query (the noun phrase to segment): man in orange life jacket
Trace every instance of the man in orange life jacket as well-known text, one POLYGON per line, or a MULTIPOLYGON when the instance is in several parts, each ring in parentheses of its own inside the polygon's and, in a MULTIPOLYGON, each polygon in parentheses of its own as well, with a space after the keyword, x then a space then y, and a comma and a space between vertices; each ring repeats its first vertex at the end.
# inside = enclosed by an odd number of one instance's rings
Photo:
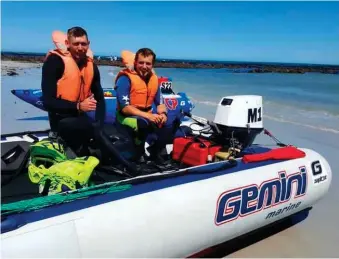
MULTIPOLYGON (((93 127, 93 122, 84 112, 96 111, 95 119, 98 126, 103 126, 105 115, 105 103, 103 91, 100 81, 100 74, 98 68, 91 58, 86 55, 90 42, 86 31, 80 27, 74 27, 68 30, 66 44, 67 50, 57 49, 49 52, 42 68, 42 99, 45 107, 49 113, 51 131, 56 133, 64 139, 71 148, 81 154, 81 148, 94 136, 93 127)), ((83 151, 87 151, 86 147, 83 151)))
POLYGON ((149 133, 155 132, 158 138, 155 144, 149 149, 152 159, 159 158, 158 154, 166 144, 164 141, 165 133, 166 129, 163 127, 167 120, 167 112, 158 83, 158 78, 154 72, 153 67, 156 57, 155 53, 151 49, 143 48, 137 51, 135 55, 134 68, 133 70, 126 68, 119 72, 115 81, 115 88, 117 96, 117 122, 122 125, 126 126, 133 131, 132 135, 135 137, 139 155, 143 155, 144 151, 144 143, 149 133), (153 102, 157 108, 155 112, 152 111, 152 106, 153 102))

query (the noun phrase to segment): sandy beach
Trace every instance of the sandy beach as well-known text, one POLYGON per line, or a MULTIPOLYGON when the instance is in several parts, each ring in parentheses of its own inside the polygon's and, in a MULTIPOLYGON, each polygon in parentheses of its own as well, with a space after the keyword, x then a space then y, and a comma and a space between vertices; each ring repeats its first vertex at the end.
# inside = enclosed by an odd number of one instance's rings
POLYGON ((23 75, 21 74, 25 73, 24 69, 39 68, 42 66, 42 63, 30 63, 26 62, 8 61, 1 61, 1 76, 5 76, 11 71, 18 73, 19 75, 23 75))
MULTIPOLYGON (((309 217, 302 222, 292 227, 249 246, 233 253, 224 256, 237 258, 242 257, 339 257, 339 232, 336 227, 337 219, 336 209, 339 202, 339 189, 337 188, 339 164, 337 156, 339 148, 339 134, 335 131, 331 132, 317 128, 312 128, 285 122, 280 122, 276 120, 272 120, 264 116, 264 126, 274 134, 278 139, 287 144, 291 144, 301 147, 313 149, 321 154, 328 160, 331 167, 333 176, 332 183, 330 190, 326 197, 317 203, 311 211, 309 217)), ((13 89, 33 88, 40 89, 41 64, 6 61, 2 61, 1 66, 2 75, 1 98, 1 133, 7 133, 28 130, 46 129, 49 126, 47 120, 22 120, 29 118, 39 116, 46 116, 45 112, 41 111, 29 104, 22 102, 9 92, 13 89), (8 76, 7 73, 14 70, 20 75, 8 76)), ((271 143, 271 140, 266 136, 260 136, 256 142, 259 143, 271 143)), ((112 76, 103 73, 103 82, 112 85, 112 76)))

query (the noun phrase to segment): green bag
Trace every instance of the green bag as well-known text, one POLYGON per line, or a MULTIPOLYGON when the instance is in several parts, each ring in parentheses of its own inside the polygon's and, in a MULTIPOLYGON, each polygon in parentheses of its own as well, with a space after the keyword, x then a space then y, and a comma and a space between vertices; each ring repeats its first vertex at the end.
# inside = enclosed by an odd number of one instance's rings
POLYGON ((50 184, 48 192, 49 195, 66 191, 78 189, 76 187, 87 187, 89 184, 89 180, 95 168, 99 163, 98 159, 92 156, 79 157, 74 159, 68 159, 62 144, 46 139, 33 144, 30 149, 31 155, 28 167, 28 174, 31 182, 39 184, 40 193, 45 187, 46 183, 50 184))

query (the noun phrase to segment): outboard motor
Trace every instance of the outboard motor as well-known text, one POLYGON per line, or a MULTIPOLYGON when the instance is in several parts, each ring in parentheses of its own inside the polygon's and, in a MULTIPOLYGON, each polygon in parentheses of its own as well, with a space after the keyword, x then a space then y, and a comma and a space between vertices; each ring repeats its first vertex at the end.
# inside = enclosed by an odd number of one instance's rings
POLYGON ((262 96, 252 95, 239 95, 235 96, 227 96, 222 98, 217 107, 215 117, 211 126, 216 134, 214 134, 218 140, 218 143, 222 142, 225 145, 230 145, 230 146, 241 150, 251 145, 254 141, 257 135, 263 131, 263 113, 262 96))

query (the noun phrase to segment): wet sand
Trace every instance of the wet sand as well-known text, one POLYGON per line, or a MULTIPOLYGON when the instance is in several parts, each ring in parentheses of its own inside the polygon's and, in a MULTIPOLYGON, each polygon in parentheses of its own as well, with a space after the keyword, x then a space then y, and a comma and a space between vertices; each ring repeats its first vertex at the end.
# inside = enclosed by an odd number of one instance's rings
POLYGON ((26 62, 8 61, 1 61, 1 67, 2 71, 3 69, 5 70, 9 68, 19 69, 32 68, 41 67, 42 65, 42 63, 34 63, 26 62))
POLYGON ((35 116, 47 116, 46 112, 41 111, 29 104, 22 101, 12 94, 9 90, 16 89, 41 88, 41 64, 35 63, 29 63, 9 61, 1 61, 1 68, 2 74, 7 74, 8 71, 16 71, 19 75, 10 76, 6 75, 2 75, 1 86, 1 134, 23 131, 41 129, 45 129, 49 126, 47 121, 25 121, 24 119, 35 116))
POLYGON ((18 75, 22 75, 25 73, 25 69, 38 68, 42 67, 42 63, 30 63, 26 62, 8 61, 1 61, 1 76, 7 76, 7 73, 11 71, 18 73, 18 75))
MULTIPOLYGON (((336 208, 339 203, 339 189, 337 188, 339 163, 338 155, 339 145, 339 134, 318 129, 314 129, 298 125, 271 120, 264 117, 264 124, 266 128, 280 140, 285 143, 316 150, 328 160, 331 167, 333 176, 332 180, 332 184, 328 194, 314 206, 309 215, 304 221, 292 227, 275 234, 235 252, 230 253, 229 250, 219 253, 218 256, 223 256, 239 258, 240 257, 339 257, 339 232, 336 225, 337 221, 337 217, 336 208)), ((36 88, 40 88, 40 84, 41 68, 37 68, 40 64, 35 64, 12 62, 2 62, 2 71, 8 68, 4 67, 22 68, 20 76, 2 76, 1 99, 1 134, 26 130, 32 130, 45 129, 49 126, 47 120, 17 120, 39 116, 46 116, 45 112, 39 110, 31 105, 24 103, 10 93, 10 89, 36 88)), ((262 144, 273 143, 267 136, 260 136, 256 142, 262 144)), ((111 82, 111 77, 106 79, 111 82)))

